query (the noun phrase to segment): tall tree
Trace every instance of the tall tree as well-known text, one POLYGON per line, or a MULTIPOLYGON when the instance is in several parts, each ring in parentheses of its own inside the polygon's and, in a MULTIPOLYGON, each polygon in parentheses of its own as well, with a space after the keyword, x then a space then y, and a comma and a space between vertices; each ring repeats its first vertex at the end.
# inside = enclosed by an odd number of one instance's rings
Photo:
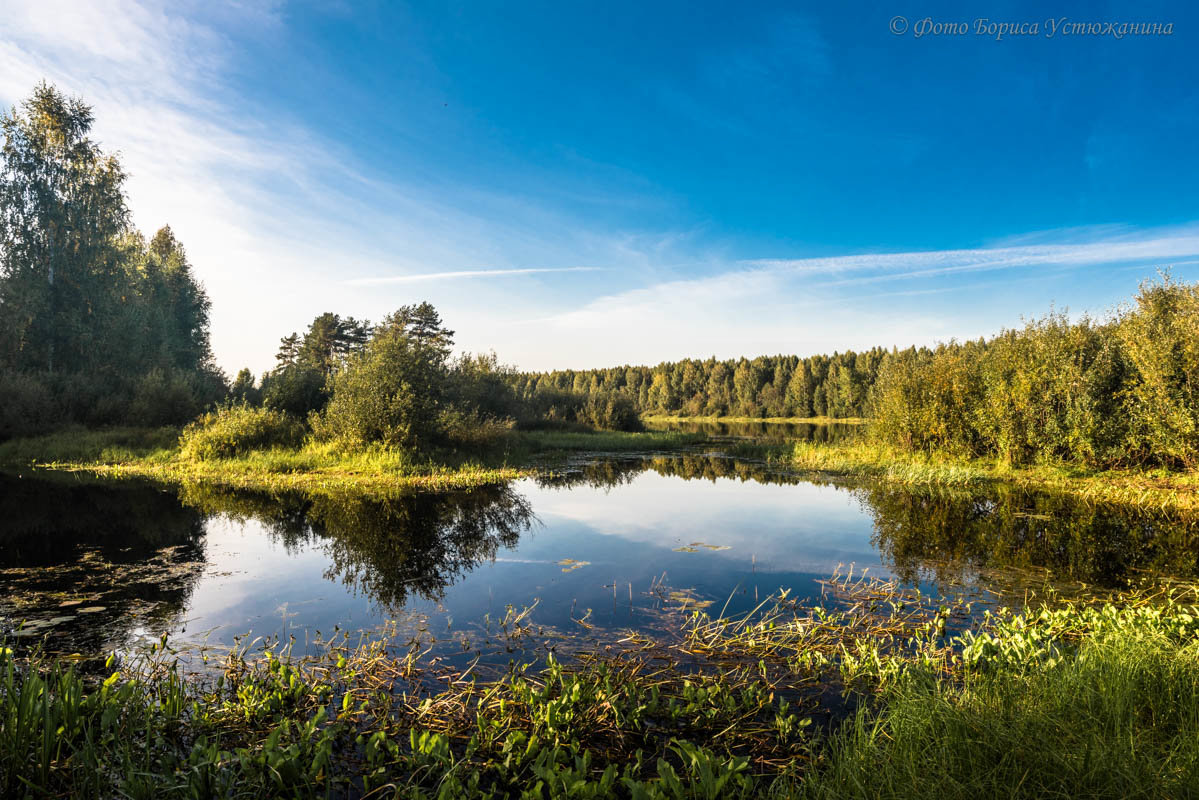
POLYGON ((431 345, 448 352, 453 343, 454 331, 444 327, 440 315, 430 303, 422 302, 419 304, 402 306, 384 319, 384 326, 399 329, 420 344, 431 345))
POLYGON ((121 296, 117 236, 127 229, 128 216, 122 188, 126 177, 115 157, 104 154, 88 136, 93 122, 92 109, 78 98, 69 98, 43 82, 23 105, 0 118, 4 139, 0 160, 0 353, 7 364, 20 369, 73 370, 90 363, 96 347, 104 345, 104 331, 121 296))

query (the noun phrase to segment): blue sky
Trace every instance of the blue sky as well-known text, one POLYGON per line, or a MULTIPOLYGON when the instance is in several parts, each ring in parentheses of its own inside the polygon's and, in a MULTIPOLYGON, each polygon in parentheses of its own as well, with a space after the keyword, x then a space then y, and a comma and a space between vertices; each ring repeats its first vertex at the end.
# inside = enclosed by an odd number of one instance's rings
POLYGON ((712 355, 730 356, 916 344, 989 334, 1051 307, 1104 313, 1162 265, 1184 278, 1199 279, 1199 14, 1188 4, 905 3, 741 4, 653 3, 145 3, 0 0, 0 105, 12 105, 43 77, 95 104, 98 139, 123 155, 135 221, 147 231, 168 221, 181 237, 214 302, 213 343, 222 367, 269 368, 279 338, 325 310, 377 319, 401 303, 429 299, 439 307, 465 350, 489 350, 521 368, 587 367, 712 355), (1171 35, 1046 35, 1047 17, 1085 23, 1171 23, 1171 35), (1040 33, 1002 38, 974 33, 975 19, 1039 24, 1040 33), (922 19, 968 23, 967 35, 914 35, 922 19), (889 29, 896 15, 908 22, 902 36, 889 29))

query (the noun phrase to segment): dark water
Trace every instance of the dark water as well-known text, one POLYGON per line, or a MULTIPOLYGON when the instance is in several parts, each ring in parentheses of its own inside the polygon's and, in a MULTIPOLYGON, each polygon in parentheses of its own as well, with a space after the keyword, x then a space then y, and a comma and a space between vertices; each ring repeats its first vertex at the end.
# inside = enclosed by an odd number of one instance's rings
POLYGON ((822 579, 850 564, 938 591, 976 590, 991 598, 1019 600, 1030 581, 1052 581, 1115 589, 1154 576, 1194 577, 1199 571, 1196 524, 1166 515, 1079 504, 1056 497, 1010 492, 984 496, 814 484, 753 463, 706 454, 582 461, 564 475, 465 492, 416 494, 390 500, 281 498, 191 491, 176 494, 152 488, 0 477, 0 626, 20 643, 41 642, 51 650, 94 652, 170 632, 175 640, 227 645, 237 636, 296 636, 299 648, 336 628, 358 630, 396 619, 401 632, 435 638, 445 647, 504 616, 508 607, 537 606, 528 618, 550 631, 591 636, 627 629, 659 630, 669 622, 663 611, 707 606, 709 612, 744 612, 781 587, 802 598, 819 596, 822 579))

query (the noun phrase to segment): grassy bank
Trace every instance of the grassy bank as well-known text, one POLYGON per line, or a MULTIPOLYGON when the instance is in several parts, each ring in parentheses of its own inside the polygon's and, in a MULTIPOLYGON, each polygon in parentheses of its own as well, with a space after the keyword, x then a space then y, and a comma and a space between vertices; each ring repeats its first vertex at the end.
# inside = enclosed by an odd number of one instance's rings
POLYGON ((1095 470, 1069 465, 1045 465, 1015 468, 994 461, 955 459, 951 457, 905 453, 886 446, 860 441, 825 443, 797 442, 784 447, 744 445, 739 452, 748 457, 755 449, 759 456, 800 470, 845 477, 875 479, 904 484, 968 487, 1004 483, 1029 489, 1067 493, 1084 500, 1150 506, 1164 510, 1199 511, 1199 474, 1161 470, 1095 470))
POLYGON ((648 423, 761 423, 782 424, 813 424, 817 425, 834 424, 862 424, 866 420, 856 417, 838 418, 822 416, 812 417, 755 417, 733 416, 683 416, 661 415, 643 415, 642 420, 648 423))
MULTIPOLYGON (((740 798, 759 797, 1184 797, 1199 789, 1199 610, 1176 599, 1027 611, 988 618, 960 637, 941 636, 956 610, 937 608, 885 584, 859 583, 838 588, 848 606, 840 611, 788 607, 785 597, 751 619, 717 621, 698 613, 688 618, 673 644, 626 639, 625 650, 477 678, 469 672, 428 673, 417 653, 389 647, 387 638, 349 647, 341 638, 318 657, 296 661, 278 652, 232 653, 214 673, 189 677, 162 647, 87 679, 72 665, 20 658, 0 648, 0 792, 3 796, 252 797, 740 798)), ((537 635, 517 616, 508 630, 513 637, 537 635)))
POLYGON ((190 459, 180 452, 177 429, 150 429, 68 430, 45 436, 0 443, 0 464, 11 470, 36 469, 85 473, 112 479, 144 479, 170 484, 199 483, 226 488, 265 491, 299 490, 310 493, 359 492, 377 494, 416 489, 446 490, 467 488, 506 481, 532 474, 534 466, 575 451, 614 452, 650 451, 680 448, 703 438, 695 435, 661 432, 642 433, 563 431, 512 432, 486 450, 462 452, 442 451, 424 455, 382 448, 348 452, 329 446, 309 443, 301 447, 258 450, 226 458, 190 459))

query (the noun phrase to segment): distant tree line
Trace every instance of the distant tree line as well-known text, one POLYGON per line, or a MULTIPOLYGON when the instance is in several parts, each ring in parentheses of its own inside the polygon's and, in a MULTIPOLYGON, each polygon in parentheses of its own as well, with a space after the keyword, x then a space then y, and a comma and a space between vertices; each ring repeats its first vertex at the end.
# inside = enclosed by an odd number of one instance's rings
POLYGON ((183 247, 167 226, 148 240, 131 226, 123 190, 125 175, 116 157, 104 153, 88 137, 93 121, 90 107, 42 83, 22 105, 0 119, 4 147, 0 153, 0 399, 0 438, 39 432, 62 424, 181 423, 226 394, 225 378, 214 365, 208 339, 209 299, 193 275, 183 247))
POLYGON ((625 366, 602 369, 523 373, 516 378, 518 391, 523 398, 626 398, 636 413, 690 416, 799 417, 830 417, 845 418, 866 416, 870 391, 888 351, 877 348, 859 353, 851 351, 804 358, 784 355, 722 360, 713 358, 664 362, 656 366, 625 366))

